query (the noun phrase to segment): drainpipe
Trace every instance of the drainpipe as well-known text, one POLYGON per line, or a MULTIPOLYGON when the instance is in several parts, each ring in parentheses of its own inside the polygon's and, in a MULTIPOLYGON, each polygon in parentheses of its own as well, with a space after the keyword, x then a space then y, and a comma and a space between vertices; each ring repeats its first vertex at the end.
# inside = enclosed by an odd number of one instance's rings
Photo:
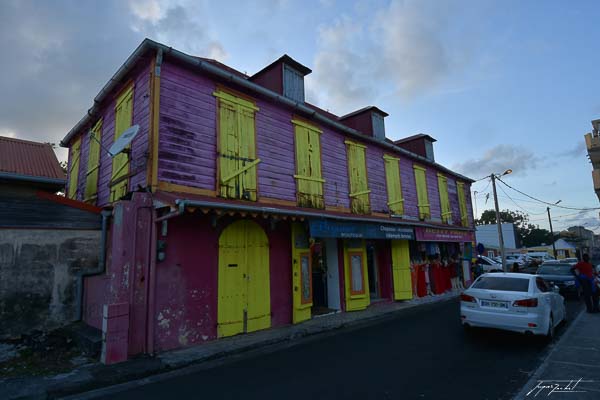
POLYGON ((106 261, 106 248, 108 233, 108 220, 112 213, 112 209, 104 209, 101 211, 102 221, 100 248, 98 263, 97 267, 94 269, 78 273, 77 278, 77 290, 76 297, 77 305, 76 303, 77 310, 76 321, 81 321, 83 316, 83 301, 84 303, 83 293, 84 277, 99 275, 105 273, 106 261))

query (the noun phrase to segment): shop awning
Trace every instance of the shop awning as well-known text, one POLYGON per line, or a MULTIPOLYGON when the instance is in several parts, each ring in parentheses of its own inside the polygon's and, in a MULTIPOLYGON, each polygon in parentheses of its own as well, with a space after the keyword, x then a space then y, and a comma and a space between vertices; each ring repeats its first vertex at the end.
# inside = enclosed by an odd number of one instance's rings
MULTIPOLYGON (((270 218, 313 221, 314 230, 320 225, 322 234, 332 234, 351 231, 347 229, 354 229, 370 236, 361 236, 365 238, 385 238, 386 232, 389 238, 408 238, 410 229, 410 235, 414 235, 411 228, 419 226, 423 227, 443 229, 446 225, 398 218, 354 215, 340 212, 282 205, 268 205, 263 203, 223 199, 208 196, 185 193, 157 191, 153 196, 156 207, 169 206, 176 209, 175 213, 182 214, 186 212, 200 211, 205 214, 212 213, 219 215, 234 215, 270 218), (364 228, 349 227, 353 224, 355 225, 372 224, 364 228), (340 222, 353 223, 349 225, 339 225, 340 222), (399 227, 410 228, 404 231, 399 227), (374 233, 376 229, 380 233, 374 233)), ((453 231, 472 233, 472 229, 460 227, 452 227, 453 231)), ((344 237, 342 236, 320 236, 324 237, 344 237)))

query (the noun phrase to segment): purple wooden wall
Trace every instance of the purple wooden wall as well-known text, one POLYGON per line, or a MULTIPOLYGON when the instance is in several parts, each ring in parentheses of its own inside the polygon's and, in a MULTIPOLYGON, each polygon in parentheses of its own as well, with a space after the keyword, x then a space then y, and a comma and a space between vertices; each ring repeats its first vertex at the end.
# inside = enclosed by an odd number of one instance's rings
POLYGON ((216 88, 215 83, 209 79, 189 71, 172 63, 164 62, 161 71, 159 139, 159 153, 158 176, 160 181, 168 182, 202 189, 215 190, 216 125, 216 103, 215 98, 212 94, 216 88))
MULTIPOLYGON (((130 190, 134 190, 139 185, 145 188, 146 184, 148 141, 149 132, 150 94, 149 80, 150 72, 150 65, 149 61, 132 73, 134 88, 133 119, 132 124, 139 124, 141 129, 132 143, 131 163, 129 171, 135 174, 130 178, 129 185, 130 190)), ((115 114, 116 92, 108 96, 109 100, 103 105, 99 114, 103 121, 101 138, 102 146, 106 149, 110 148, 114 141, 115 114)), ((109 192, 108 183, 111 177, 112 169, 112 160, 105 150, 100 149, 100 165, 98 181, 98 196, 97 205, 106 205, 109 201, 109 192)), ((82 141, 77 190, 77 200, 83 200, 85 190, 87 166, 89 151, 90 137, 88 133, 92 126, 87 126, 80 133, 82 141)), ((96 123, 97 119, 92 122, 92 125, 96 123)))
POLYGON ((296 182, 291 171, 295 171, 295 149, 294 128, 291 122, 293 115, 290 111, 273 105, 264 101, 257 101, 256 105, 261 109, 256 114, 256 120, 257 156, 262 160, 258 165, 258 193, 260 197, 266 197, 290 201, 296 201, 296 182))
MULTIPOLYGON (((217 139, 217 115, 216 100, 213 94, 217 86, 215 81, 165 59, 162 69, 161 88, 159 162, 159 180, 195 188, 215 190, 217 139)), ((258 167, 258 187, 259 197, 290 201, 296 201, 294 129, 291 120, 295 117, 291 110, 257 98, 256 103, 259 110, 256 114, 256 136, 257 156, 262 160, 258 167)), ((323 178, 325 179, 324 192, 326 206, 350 208, 345 136, 327 127, 319 126, 323 131, 321 138, 323 178)), ((387 196, 383 155, 385 151, 373 144, 367 144, 367 172, 369 183, 371 206, 373 212, 388 213, 387 196)), ((405 216, 418 217, 416 193, 412 159, 396 154, 400 159, 402 187, 405 204, 405 216)), ((436 168, 426 165, 428 192, 432 218, 439 220, 441 215, 436 168)), ((456 185, 454 178, 449 177, 449 194, 455 225, 460 223, 456 185)))
POLYGON ((344 143, 345 137, 341 134, 326 127, 321 127, 323 131, 321 135, 322 171, 322 175, 325 180, 324 189, 325 205, 328 206, 350 208, 350 200, 348 196, 349 191, 348 170, 348 165, 346 157, 346 144, 344 143))
POLYGON ((426 177, 430 208, 431 216, 432 219, 437 219, 439 222, 441 219, 441 208, 439 195, 438 182, 437 171, 429 166, 426 166, 426 177))

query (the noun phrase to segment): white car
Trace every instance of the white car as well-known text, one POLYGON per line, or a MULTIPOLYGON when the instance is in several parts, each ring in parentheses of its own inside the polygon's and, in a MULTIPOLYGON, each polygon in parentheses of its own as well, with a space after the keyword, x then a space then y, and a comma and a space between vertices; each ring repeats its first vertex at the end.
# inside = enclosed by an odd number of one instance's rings
POLYGON ((503 270, 502 265, 501 263, 497 263, 492 259, 488 257, 484 256, 478 256, 478 262, 481 266, 483 271, 485 272, 489 272, 494 271, 494 272, 503 270))
POLYGON ((545 335, 552 339, 557 325, 566 320, 566 311, 563 297, 558 292, 558 288, 550 288, 540 276, 516 273, 487 273, 477 278, 470 287, 461 294, 460 299, 461 321, 464 327, 481 327, 494 328, 523 333, 539 335, 545 335))

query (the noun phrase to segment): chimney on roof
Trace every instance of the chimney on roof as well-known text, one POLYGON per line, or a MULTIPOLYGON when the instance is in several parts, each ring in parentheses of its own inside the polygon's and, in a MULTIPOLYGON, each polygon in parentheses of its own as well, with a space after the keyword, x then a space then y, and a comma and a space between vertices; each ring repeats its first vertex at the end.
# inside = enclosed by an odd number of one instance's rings
POLYGON ((395 145, 420 156, 424 157, 435 163, 433 147, 433 143, 437 140, 428 135, 424 134, 418 134, 395 141, 394 142, 395 145))
POLYGON ((284 96, 294 101, 301 103, 305 103, 304 77, 312 72, 309 68, 301 64, 285 54, 281 57, 252 76, 249 80, 284 96))
POLYGON ((343 124, 360 132, 368 136, 370 136, 383 141, 385 140, 385 131, 384 118, 388 116, 388 114, 374 106, 369 106, 341 117, 339 119, 343 124))

